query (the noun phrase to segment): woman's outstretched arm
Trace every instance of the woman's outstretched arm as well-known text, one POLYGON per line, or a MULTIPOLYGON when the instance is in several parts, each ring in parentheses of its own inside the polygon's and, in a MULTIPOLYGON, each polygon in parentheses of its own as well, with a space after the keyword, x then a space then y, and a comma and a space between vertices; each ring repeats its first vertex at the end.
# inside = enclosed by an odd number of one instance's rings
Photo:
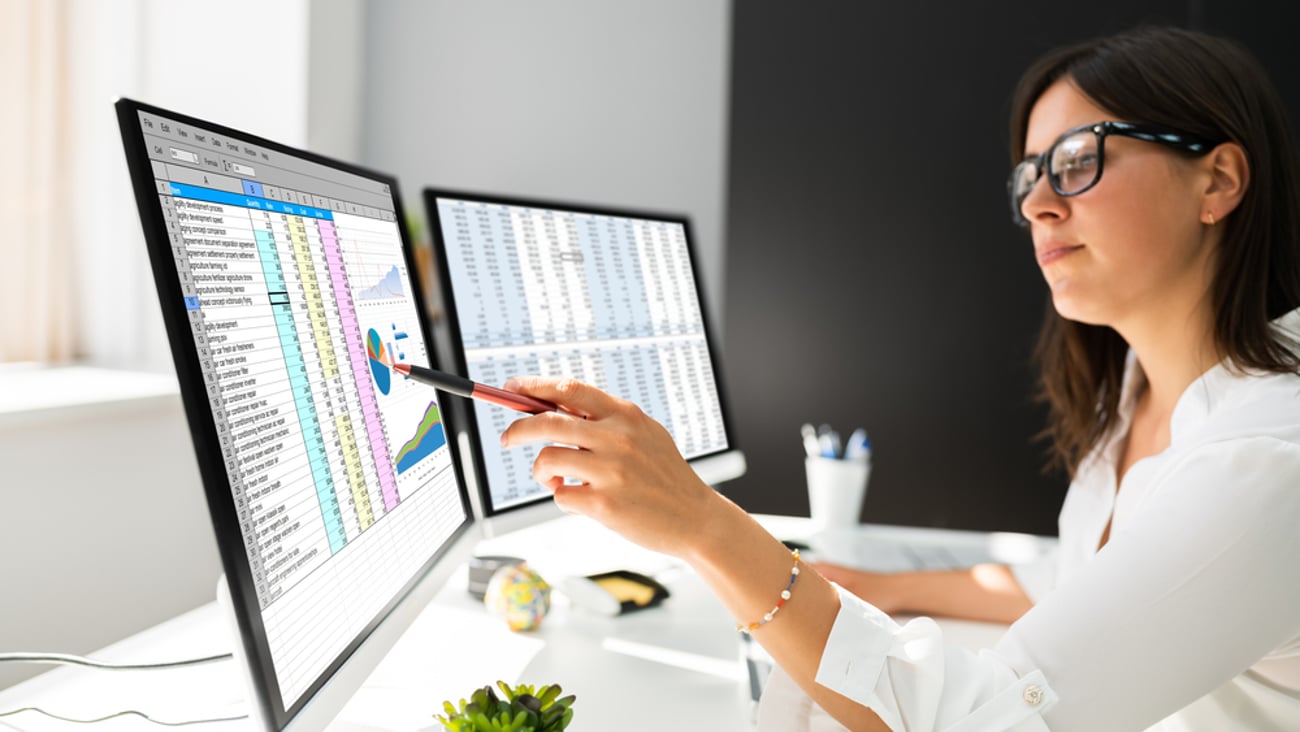
MULTIPOLYGON (((589 516, 637 544, 684 559, 701 575, 739 623, 758 622, 774 607, 789 583, 793 562, 791 552, 736 505, 703 483, 682 459, 669 433, 634 405, 578 382, 523 378, 506 386, 557 403, 586 420, 555 412, 519 419, 501 435, 505 447, 541 442, 555 442, 576 447, 547 446, 541 450, 534 466, 534 477, 553 491, 557 504, 566 511, 589 516), (581 479, 583 485, 566 485, 565 477, 581 479)), ((839 595, 830 583, 804 564, 779 614, 752 633, 778 663, 824 709, 851 730, 885 730, 889 729, 873 711, 816 683, 819 664, 840 607, 839 595)))
POLYGON ((981 564, 967 569, 881 573, 866 571, 829 563, 813 563, 814 568, 826 578, 891 615, 898 614, 936 616, 1008 624, 1013 623, 1033 606, 1033 602, 1021 587, 1009 567, 999 564, 981 564))

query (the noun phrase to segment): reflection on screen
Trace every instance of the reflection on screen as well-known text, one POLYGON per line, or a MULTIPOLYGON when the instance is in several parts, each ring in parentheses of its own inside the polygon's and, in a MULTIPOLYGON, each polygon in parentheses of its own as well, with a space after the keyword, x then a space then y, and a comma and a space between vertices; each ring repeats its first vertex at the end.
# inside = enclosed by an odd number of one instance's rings
MULTIPOLYGON (((727 450, 727 437, 684 222, 446 197, 436 201, 456 321, 470 379, 496 386, 514 375, 537 374, 577 378, 632 401, 669 430, 686 459, 727 450)), ((493 513, 550 494, 530 476, 539 446, 501 450, 497 437, 518 414, 476 401, 474 405, 493 513)))
POLYGON ((392 362, 429 363, 390 190, 381 182, 142 111, 140 120, 233 497, 283 705, 289 709, 384 609, 465 519, 435 390, 392 376, 392 362))

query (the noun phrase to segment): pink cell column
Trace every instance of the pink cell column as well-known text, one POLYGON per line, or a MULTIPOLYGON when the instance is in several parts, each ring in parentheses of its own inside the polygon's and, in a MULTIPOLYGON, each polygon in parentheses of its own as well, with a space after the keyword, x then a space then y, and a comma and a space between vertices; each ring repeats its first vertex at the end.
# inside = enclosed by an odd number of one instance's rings
POLYGON ((335 227, 332 221, 318 220, 319 228, 340 314, 353 373, 360 397, 361 407, 372 452, 379 474, 379 482, 386 511, 392 511, 400 501, 392 463, 379 419, 377 403, 367 364, 367 358, 351 294, 345 276, 335 227))

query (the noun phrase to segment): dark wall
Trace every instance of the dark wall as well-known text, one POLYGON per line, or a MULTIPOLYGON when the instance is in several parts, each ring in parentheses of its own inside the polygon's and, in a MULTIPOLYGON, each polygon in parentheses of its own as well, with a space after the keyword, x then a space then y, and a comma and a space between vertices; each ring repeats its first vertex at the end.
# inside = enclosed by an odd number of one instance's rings
POLYGON ((1032 402, 1031 347, 1048 298, 1027 235, 1011 225, 1004 181, 1008 172, 1007 123, 1012 88, 1027 64, 1051 47, 1148 22, 1191 26, 1239 37, 1265 61, 1288 97, 1296 91, 1285 27, 1235 4, 1179 1, 1068 3, 1018 2, 989 11, 982 2, 857 3, 744 0, 735 3, 725 313, 724 361, 739 445, 749 457, 749 474, 722 490, 750 511, 807 515, 799 424, 828 422, 843 433, 864 425, 875 442, 874 470, 862 519, 880 523, 1052 533, 1067 480, 1062 474, 1042 475, 1044 445, 1030 441, 1044 424, 1045 411, 1032 402))

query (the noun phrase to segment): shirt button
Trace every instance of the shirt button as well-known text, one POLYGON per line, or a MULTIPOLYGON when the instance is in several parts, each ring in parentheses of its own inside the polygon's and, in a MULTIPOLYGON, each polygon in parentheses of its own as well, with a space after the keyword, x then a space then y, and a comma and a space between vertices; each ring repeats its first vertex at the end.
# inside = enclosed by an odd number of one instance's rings
POLYGON ((1030 685, 1024 688, 1022 696, 1025 703, 1031 706, 1036 706, 1042 702, 1044 694, 1042 688, 1037 685, 1030 685))

